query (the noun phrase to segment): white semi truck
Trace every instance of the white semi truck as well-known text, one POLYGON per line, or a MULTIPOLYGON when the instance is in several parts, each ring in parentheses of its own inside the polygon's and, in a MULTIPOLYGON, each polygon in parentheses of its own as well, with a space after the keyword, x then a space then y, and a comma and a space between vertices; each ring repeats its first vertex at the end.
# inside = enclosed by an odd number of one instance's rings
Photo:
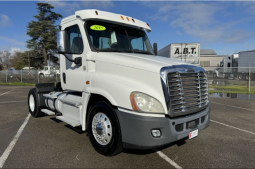
POLYGON ((161 56, 163 56, 169 58, 177 59, 191 64, 197 65, 201 64, 199 63, 200 59, 200 43, 174 43, 166 46, 160 50, 158 51, 158 55, 161 56))
POLYGON ((198 135, 198 131, 207 127, 210 122, 210 106, 208 96, 208 87, 206 74, 203 68, 172 59, 157 56, 156 43, 153 50, 145 31, 150 32, 151 28, 148 24, 132 17, 96 10, 81 10, 61 21, 61 29, 58 33, 58 50, 60 57, 61 84, 56 85, 48 83, 44 84, 38 84, 28 92, 28 107, 32 117, 39 117, 45 114, 54 115, 58 119, 74 127, 81 126, 83 131, 87 131, 90 140, 95 150, 104 155, 108 156, 117 154, 124 148, 152 149, 185 138, 192 138, 198 135))
POLYGON ((220 63, 217 68, 214 69, 213 75, 214 79, 215 77, 227 79, 229 78, 234 79, 235 76, 237 76, 238 64, 238 60, 239 54, 237 53, 235 53, 231 55, 227 55, 223 56, 223 59, 220 63))
POLYGON ((55 75, 60 75, 60 71, 53 66, 44 66, 43 69, 38 71, 38 75, 41 77, 53 77, 55 75))
POLYGON ((249 50, 247 51, 241 51, 232 55, 228 56, 224 56, 223 60, 220 63, 219 67, 214 70, 214 74, 213 75, 214 77, 225 78, 230 78, 242 80, 247 80, 249 79, 249 75, 252 80, 255 80, 255 50, 249 50))

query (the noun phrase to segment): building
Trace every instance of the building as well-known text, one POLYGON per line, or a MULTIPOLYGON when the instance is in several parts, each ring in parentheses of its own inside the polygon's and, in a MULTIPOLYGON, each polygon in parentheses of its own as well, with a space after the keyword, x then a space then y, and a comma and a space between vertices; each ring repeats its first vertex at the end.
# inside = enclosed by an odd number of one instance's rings
POLYGON ((199 65, 200 49, 200 43, 172 43, 159 50, 157 54, 159 55, 157 56, 161 56, 174 59, 180 60, 191 64, 198 65, 199 65))
POLYGON ((206 71, 213 71, 220 63, 223 59, 224 55, 217 55, 217 53, 212 49, 200 49, 200 43, 173 43, 166 46, 158 51, 158 55, 166 57, 180 60, 196 65, 200 65, 200 66, 205 68, 206 71))
POLYGON ((222 55, 217 55, 217 53, 212 49, 201 49, 200 52, 200 66, 205 68, 206 71, 213 71, 220 63, 223 59, 224 56, 222 55))

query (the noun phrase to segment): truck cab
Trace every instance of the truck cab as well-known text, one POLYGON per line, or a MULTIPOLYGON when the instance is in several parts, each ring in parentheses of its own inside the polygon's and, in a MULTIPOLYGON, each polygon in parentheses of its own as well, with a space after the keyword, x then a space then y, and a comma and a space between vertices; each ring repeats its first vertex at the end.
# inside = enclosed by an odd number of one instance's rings
POLYGON ((38 71, 38 75, 41 77, 52 77, 56 74, 56 70, 55 67, 51 66, 44 66, 43 69, 38 71))
POLYGON ((238 65, 238 54, 234 54, 232 55, 228 55, 224 56, 222 61, 220 63, 218 67, 214 69, 213 77, 215 77, 229 79, 229 78, 232 79, 236 77, 238 65))
POLYGON ((35 88, 31 89, 28 95, 28 106, 32 117, 39 117, 46 114, 56 116, 56 118, 74 127, 80 126, 82 130, 87 132, 92 145, 96 151, 104 155, 109 156, 120 153, 123 148, 146 149, 153 149, 184 138, 190 138, 196 137, 199 131, 209 126, 210 120, 210 105, 208 97, 208 85, 205 70, 201 67, 185 63, 174 59, 157 56, 156 44, 153 49, 146 33, 152 30, 147 23, 128 16, 96 10, 81 10, 61 21, 61 29, 58 33, 58 50, 60 57, 61 84, 36 84, 35 88))

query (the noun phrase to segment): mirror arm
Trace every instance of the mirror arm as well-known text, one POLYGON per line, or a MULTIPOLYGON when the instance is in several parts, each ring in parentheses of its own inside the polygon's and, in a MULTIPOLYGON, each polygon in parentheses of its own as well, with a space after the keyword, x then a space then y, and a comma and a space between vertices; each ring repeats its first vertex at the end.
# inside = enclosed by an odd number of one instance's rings
POLYGON ((76 62, 74 60, 70 58, 65 54, 63 54, 66 58, 68 60, 71 62, 76 62))
POLYGON ((74 60, 70 58, 65 54, 63 54, 66 58, 68 60, 71 62, 74 62, 76 65, 81 66, 82 65, 82 61, 81 57, 76 57, 74 60))

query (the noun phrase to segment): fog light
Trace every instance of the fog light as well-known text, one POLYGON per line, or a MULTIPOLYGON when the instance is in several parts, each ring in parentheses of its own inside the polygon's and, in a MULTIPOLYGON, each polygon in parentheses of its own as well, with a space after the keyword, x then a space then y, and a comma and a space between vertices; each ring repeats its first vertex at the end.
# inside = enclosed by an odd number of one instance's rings
POLYGON ((161 135, 161 133, 159 129, 154 129, 150 132, 152 132, 153 137, 160 137, 161 135))

